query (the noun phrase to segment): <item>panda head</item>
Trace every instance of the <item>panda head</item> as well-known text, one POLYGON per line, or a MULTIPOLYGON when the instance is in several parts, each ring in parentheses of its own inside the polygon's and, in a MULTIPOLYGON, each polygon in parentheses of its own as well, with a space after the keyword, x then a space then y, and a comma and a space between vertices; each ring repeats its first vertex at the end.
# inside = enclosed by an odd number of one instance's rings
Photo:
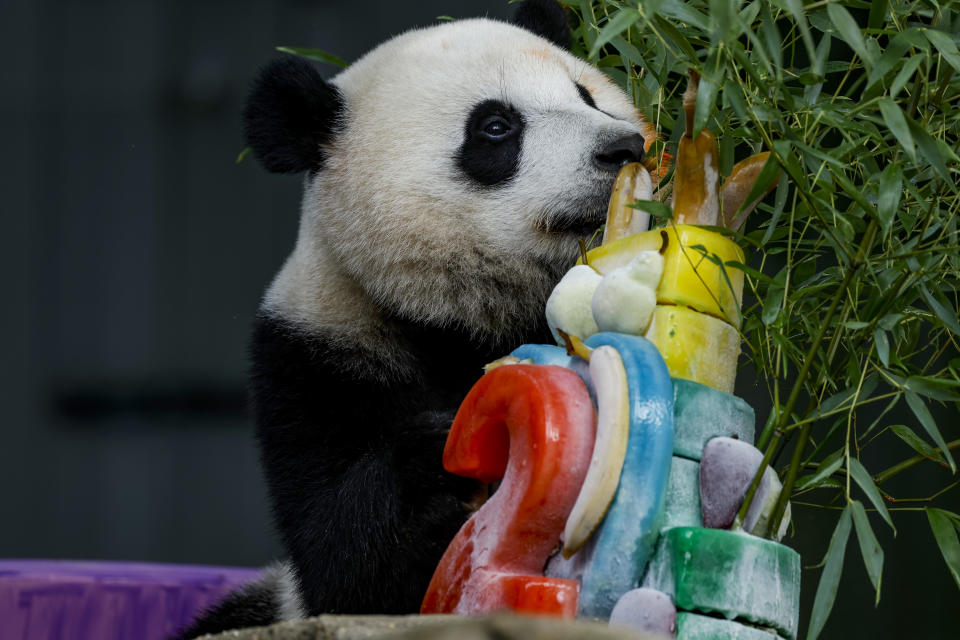
POLYGON ((624 162, 639 160, 655 136, 625 93, 600 72, 558 45, 570 40, 564 16, 557 2, 528 0, 517 15, 520 26, 486 19, 464 20, 408 32, 382 44, 326 83, 309 63, 290 57, 266 67, 256 84, 244 114, 247 137, 254 153, 272 172, 307 172, 297 248, 268 294, 268 302, 290 316, 321 324, 345 317, 325 313, 332 281, 368 300, 375 312, 443 327, 453 325, 484 337, 512 339, 542 317, 544 303, 553 285, 578 256, 578 237, 588 237, 604 220, 609 193, 617 171, 624 162))

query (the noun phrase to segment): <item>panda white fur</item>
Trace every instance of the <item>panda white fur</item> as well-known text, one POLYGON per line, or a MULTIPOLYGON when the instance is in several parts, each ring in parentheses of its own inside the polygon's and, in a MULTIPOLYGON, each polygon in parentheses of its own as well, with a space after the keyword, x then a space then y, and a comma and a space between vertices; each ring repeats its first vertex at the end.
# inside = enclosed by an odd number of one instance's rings
POLYGON ((264 580, 228 598, 182 636, 323 613, 415 613, 438 560, 465 518, 478 486, 442 471, 442 448, 455 411, 485 365, 522 343, 551 341, 542 313, 547 295, 578 254, 578 239, 601 225, 614 176, 624 162, 638 160, 655 135, 625 94, 599 71, 566 51, 570 36, 564 13, 555 0, 530 0, 519 7, 514 25, 485 19, 465 20, 405 33, 381 45, 326 83, 309 63, 290 57, 268 65, 257 80, 245 112, 246 135, 255 154, 271 172, 306 172, 299 235, 293 252, 267 291, 253 334, 252 392, 262 456, 276 522, 290 561, 268 572, 264 580))

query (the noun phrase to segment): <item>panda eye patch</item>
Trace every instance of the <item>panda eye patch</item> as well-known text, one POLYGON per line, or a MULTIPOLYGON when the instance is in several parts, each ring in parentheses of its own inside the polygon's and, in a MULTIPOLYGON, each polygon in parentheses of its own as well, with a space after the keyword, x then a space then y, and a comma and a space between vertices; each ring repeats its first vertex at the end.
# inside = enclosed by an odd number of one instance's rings
POLYGON ((587 105, 595 109, 599 110, 594 99, 587 89, 582 85, 576 82, 576 87, 581 98, 587 105))
POLYGON ((467 117, 465 123, 463 142, 455 156, 455 161, 465 177, 479 187, 491 187, 509 182, 519 169, 525 121, 521 113, 515 108, 499 100, 485 100, 474 105, 467 117))
POLYGON ((505 138, 510 132, 512 128, 510 124, 506 119, 499 115, 492 115, 483 121, 480 132, 491 140, 499 140, 505 138))

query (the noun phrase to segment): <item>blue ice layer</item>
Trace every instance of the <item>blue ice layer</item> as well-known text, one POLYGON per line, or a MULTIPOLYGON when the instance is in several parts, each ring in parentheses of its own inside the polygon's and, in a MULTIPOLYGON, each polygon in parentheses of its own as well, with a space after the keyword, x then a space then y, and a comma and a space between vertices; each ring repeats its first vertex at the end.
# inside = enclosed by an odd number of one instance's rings
POLYGON ((653 551, 659 531, 658 521, 663 505, 673 446, 673 389, 667 368, 659 352, 652 343, 641 337, 615 333, 598 333, 586 341, 588 347, 612 346, 620 353, 627 375, 630 404, 630 432, 625 459, 617 491, 605 518, 594 535, 594 542, 580 551, 588 555, 580 561, 584 567, 580 595, 580 615, 607 619, 620 596, 636 587, 653 551))
POLYGON ((558 366, 568 368, 578 375, 586 387, 595 407, 597 403, 596 392, 589 371, 589 364, 580 357, 568 355, 566 349, 555 345, 527 344, 516 348, 510 355, 521 360, 533 360, 534 364, 558 366))
MULTIPOLYGON (((617 491, 603 521, 586 545, 568 561, 558 559, 557 574, 581 579, 579 610, 581 616, 606 619, 621 596, 637 586, 651 556, 659 533, 659 524, 671 462, 674 435, 673 388, 665 363, 654 345, 642 337, 607 332, 594 335, 585 342, 588 347, 613 346, 620 354, 627 376, 630 401, 630 431, 626 455, 617 491)), ((563 348, 549 345, 523 345, 510 354, 520 359, 532 359, 535 363, 568 367, 580 374, 585 363, 581 358, 568 356, 563 348)))

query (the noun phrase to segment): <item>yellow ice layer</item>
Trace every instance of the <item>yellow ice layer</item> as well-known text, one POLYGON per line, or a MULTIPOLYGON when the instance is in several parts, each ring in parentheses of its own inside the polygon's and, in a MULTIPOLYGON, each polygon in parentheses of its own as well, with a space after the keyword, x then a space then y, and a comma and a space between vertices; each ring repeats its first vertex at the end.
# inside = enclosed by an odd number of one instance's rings
POLYGON ((602 274, 626 265, 641 250, 660 250, 665 241, 664 260, 664 273, 657 291, 657 303, 687 306, 723 319, 737 327, 740 325, 740 305, 743 287, 743 272, 733 267, 722 267, 715 262, 718 257, 722 263, 733 260, 742 263, 745 257, 739 246, 720 234, 689 225, 671 225, 665 228, 640 233, 597 247, 587 253, 589 265, 602 274))
POLYGON ((657 346, 672 377, 694 381, 727 393, 733 393, 740 343, 740 338, 737 330, 725 321, 684 307, 669 305, 657 305, 654 311, 653 318, 645 337, 657 346))

